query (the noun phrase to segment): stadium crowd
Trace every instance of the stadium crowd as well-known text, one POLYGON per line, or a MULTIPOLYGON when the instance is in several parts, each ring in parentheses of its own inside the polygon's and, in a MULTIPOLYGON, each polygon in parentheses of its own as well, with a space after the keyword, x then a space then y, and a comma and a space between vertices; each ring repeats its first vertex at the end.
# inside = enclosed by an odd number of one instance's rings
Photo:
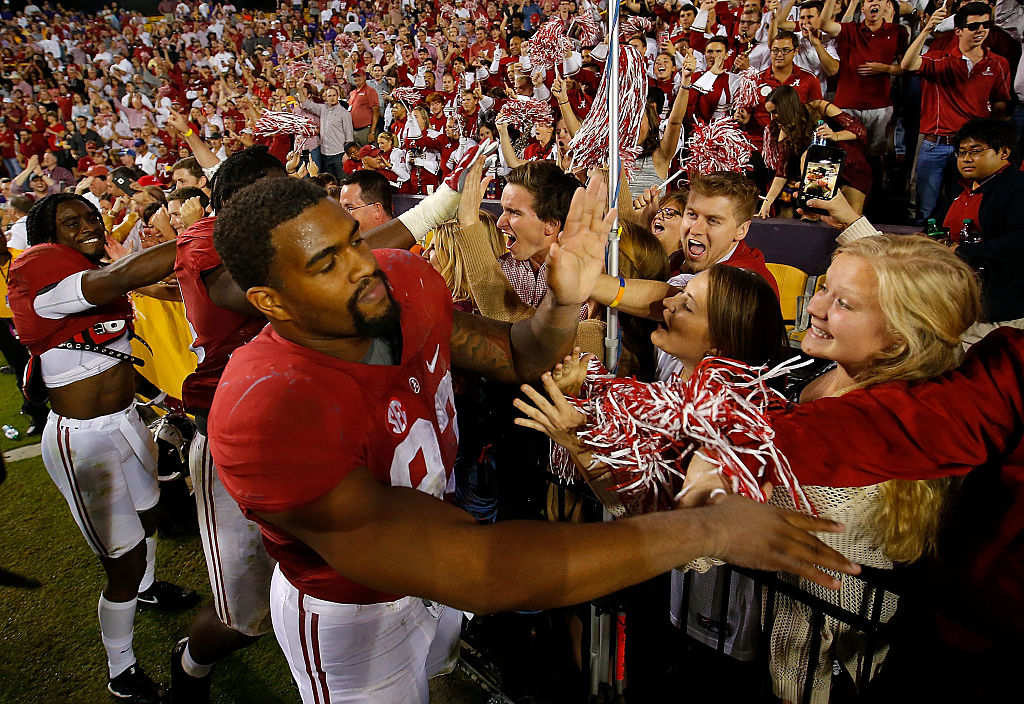
MULTIPOLYGON (((912 686, 913 696, 979 701, 1000 687, 1024 629, 1021 444, 1024 305, 1024 183, 1018 148, 1024 128, 1023 3, 1018 0, 711 0, 620 3, 620 133, 626 165, 617 203, 607 203, 607 160, 582 156, 606 148, 607 3, 587 0, 288 0, 269 13, 223 3, 164 0, 147 15, 111 4, 94 14, 31 0, 21 11, 0 6, 0 201, 7 240, 1 349, 24 392, 29 435, 40 434, 44 463, 108 578, 97 607, 112 696, 135 703, 165 700, 132 653, 135 607, 193 608, 196 592, 156 578, 156 441, 137 411, 137 396, 195 422, 187 458, 213 597, 172 652, 170 702, 209 702, 212 666, 273 630, 304 701, 427 702, 427 677, 450 670, 467 613, 545 609, 571 644, 561 702, 579 696, 579 614, 572 606, 623 589, 640 636, 625 654, 629 701, 662 701, 686 659, 702 663, 727 631, 726 657, 748 662, 756 654, 762 604, 751 582, 735 576, 728 593, 736 605, 723 622, 705 616, 722 597, 718 561, 787 573, 805 591, 854 611, 869 608, 857 567, 905 568, 916 597, 885 600, 878 610, 928 646, 875 657, 870 701, 895 701, 909 690, 902 674, 927 661, 936 675, 912 686), (769 492, 768 507, 738 496, 724 455, 671 441, 649 444, 636 465, 671 464, 686 485, 662 477, 660 512, 642 516, 612 481, 620 457, 593 440, 612 422, 593 409, 628 392, 701 386, 710 359, 770 368, 799 353, 815 364, 771 384, 784 394, 757 415, 804 493, 769 492), (806 330, 782 318, 781 287, 763 253, 744 240, 766 217, 785 227, 836 228, 838 248, 805 302, 806 330), (144 299, 161 301, 191 333, 190 344, 148 350, 154 359, 184 360, 187 375, 170 384, 139 367, 133 310, 144 299), (802 200, 810 150, 827 148, 842 164, 825 200, 802 200), (621 312, 621 358, 598 374, 609 307, 621 312), (606 234, 619 221, 619 272, 604 273, 606 234), (802 495, 822 518, 800 515, 802 495), (601 522, 602 504, 622 521, 601 522)), ((786 701, 845 701, 864 657, 862 639, 831 617, 819 625, 793 604, 781 608, 766 653, 775 695, 786 701)), ((503 637, 484 622, 465 631, 484 652, 503 637)))

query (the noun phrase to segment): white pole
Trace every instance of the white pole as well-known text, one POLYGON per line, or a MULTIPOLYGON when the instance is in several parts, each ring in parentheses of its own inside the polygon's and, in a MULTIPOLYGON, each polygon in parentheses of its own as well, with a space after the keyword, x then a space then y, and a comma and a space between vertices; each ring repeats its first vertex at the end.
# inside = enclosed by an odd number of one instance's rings
MULTIPOLYGON (((619 188, 620 167, 619 148, 619 72, 619 0, 609 0, 608 13, 608 39, 609 55, 606 63, 608 94, 609 136, 608 142, 609 148, 608 160, 609 178, 609 208, 616 207, 619 188)), ((605 364, 608 369, 615 371, 620 353, 618 310, 609 307, 606 313, 605 364)), ((608 275, 619 276, 619 240, 618 235, 619 223, 617 217, 609 233, 606 255, 606 268, 608 275)))

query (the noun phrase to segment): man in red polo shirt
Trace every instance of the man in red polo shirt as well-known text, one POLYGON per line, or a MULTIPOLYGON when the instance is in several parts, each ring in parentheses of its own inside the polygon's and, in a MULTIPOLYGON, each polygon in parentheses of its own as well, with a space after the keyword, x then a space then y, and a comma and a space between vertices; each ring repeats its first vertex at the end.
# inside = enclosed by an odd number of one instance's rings
POLYGON ((353 83, 355 87, 349 94, 349 109, 352 117, 354 141, 361 146, 366 145, 370 140, 371 135, 376 133, 378 123, 380 115, 380 100, 376 90, 366 84, 366 72, 359 70, 353 73, 353 83))
POLYGON ((838 23, 833 20, 835 0, 826 0, 821 16, 820 29, 836 39, 840 62, 834 104, 864 124, 868 131, 868 152, 872 155, 883 155, 887 145, 887 129, 893 113, 890 76, 903 72, 897 61, 903 57, 908 44, 907 30, 899 25, 886 22, 883 16, 883 8, 887 0, 864 0, 862 8, 865 19, 859 23, 838 23))
POLYGON ((1010 99, 1010 70, 1007 60, 983 47, 992 25, 992 9, 984 2, 969 2, 956 11, 954 21, 958 44, 946 52, 932 50, 924 56, 919 55, 926 39, 947 14, 944 7, 938 8, 909 48, 902 62, 903 71, 920 72, 922 89, 921 130, 922 141, 917 161, 917 223, 922 224, 932 216, 945 180, 944 175, 952 172, 955 133, 968 121, 993 115, 1001 118, 1010 99))
POLYGON ((794 60, 800 39, 794 33, 782 30, 778 32, 771 45, 771 65, 757 76, 759 101, 755 111, 755 120, 763 127, 769 123, 769 115, 764 106, 768 96, 779 86, 788 85, 795 90, 804 104, 822 98, 820 83, 815 75, 795 65, 794 60))

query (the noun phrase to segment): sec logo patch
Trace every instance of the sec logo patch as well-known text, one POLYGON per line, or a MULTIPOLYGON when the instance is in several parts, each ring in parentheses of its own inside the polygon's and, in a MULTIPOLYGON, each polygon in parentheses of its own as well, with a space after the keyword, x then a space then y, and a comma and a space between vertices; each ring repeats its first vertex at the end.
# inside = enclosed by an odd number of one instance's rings
POLYGON ((389 427, 394 434, 399 435, 403 434, 407 430, 408 424, 407 413, 400 399, 392 398, 388 405, 386 420, 389 427))

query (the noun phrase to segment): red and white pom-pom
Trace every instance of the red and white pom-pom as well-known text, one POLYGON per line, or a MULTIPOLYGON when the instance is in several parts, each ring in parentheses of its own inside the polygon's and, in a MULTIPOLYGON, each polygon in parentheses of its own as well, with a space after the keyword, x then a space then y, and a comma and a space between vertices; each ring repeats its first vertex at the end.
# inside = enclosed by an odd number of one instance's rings
POLYGON ((327 78, 335 76, 338 68, 336 61, 332 56, 318 56, 313 58, 313 64, 317 70, 327 78))
POLYGON ((631 379, 597 380, 592 398, 571 401, 588 416, 586 428, 577 435, 591 451, 595 461, 606 464, 609 474, 604 483, 611 495, 599 497, 630 514, 670 509, 678 497, 689 459, 703 446, 702 455, 717 466, 736 493, 764 502, 761 487, 766 480, 788 491, 796 506, 814 510, 804 494, 785 456, 773 447, 774 434, 766 412, 786 407, 786 399, 766 385, 769 380, 786 374, 796 366, 791 361, 766 371, 721 358, 707 358, 696 368, 690 379, 648 384, 631 379))
POLYGON ((292 61, 285 66, 285 70, 288 76, 294 78, 303 78, 311 69, 311 65, 304 61, 292 61))
POLYGON ((350 52, 355 49, 355 41, 351 34, 346 33, 342 33, 338 34, 334 41, 335 46, 339 51, 350 52))
POLYGON ((602 26, 590 11, 584 11, 571 20, 568 33, 573 34, 583 47, 587 47, 597 45, 601 41, 604 35, 604 31, 602 26))
POLYGON ((706 124, 698 118, 694 118, 694 125, 688 140, 689 153, 683 165, 690 174, 696 173, 705 174, 722 171, 738 173, 751 168, 750 159, 755 147, 731 117, 719 117, 706 124))
POLYGON ((654 23, 650 18, 641 16, 634 15, 628 17, 621 22, 620 37, 627 40, 637 35, 645 35, 651 32, 654 28, 654 23))
MULTIPOLYGON (((646 64, 643 55, 632 46, 621 44, 618 76, 619 90, 619 158, 628 175, 633 172, 635 162, 642 149, 637 143, 642 118, 645 113, 647 90, 646 64)), ((603 74, 590 111, 568 146, 572 159, 569 171, 587 170, 595 166, 608 163, 609 114, 607 101, 608 89, 608 71, 603 74)))
POLYGON ((404 86, 393 89, 390 95, 392 99, 402 101, 408 109, 412 109, 424 100, 424 94, 427 89, 404 86))
POLYGON ((256 122, 253 128, 254 135, 265 136, 283 134, 290 134, 305 137, 316 136, 319 132, 319 126, 317 121, 305 115, 282 111, 265 111, 256 122))
POLYGON ((565 25, 561 19, 555 18, 544 23, 530 40, 527 56, 532 67, 546 69, 552 69, 558 74, 563 62, 566 49, 572 46, 565 37, 565 25))
POLYGON ((732 95, 734 108, 742 108, 750 112, 760 101, 760 97, 756 81, 741 74, 732 95))
POLYGON ((770 123, 764 127, 763 138, 762 155, 766 166, 773 171, 777 171, 783 164, 784 159, 777 132, 773 134, 772 126, 770 123))
POLYGON ((448 3, 440 5, 438 11, 439 17, 446 19, 450 21, 454 19, 456 14, 454 6, 448 3))
POLYGON ((499 112, 495 120, 496 124, 512 124, 521 132, 529 134, 531 125, 542 124, 550 125, 554 123, 550 104, 532 99, 515 99, 506 101, 499 112))
POLYGON ((284 41, 278 43, 277 48, 278 55, 284 57, 293 57, 298 56, 308 51, 308 47, 305 42, 299 41, 284 41))
POLYGON ((366 24, 363 30, 371 34, 376 34, 383 31, 383 27, 381 23, 378 19, 371 19, 366 22, 366 24))

